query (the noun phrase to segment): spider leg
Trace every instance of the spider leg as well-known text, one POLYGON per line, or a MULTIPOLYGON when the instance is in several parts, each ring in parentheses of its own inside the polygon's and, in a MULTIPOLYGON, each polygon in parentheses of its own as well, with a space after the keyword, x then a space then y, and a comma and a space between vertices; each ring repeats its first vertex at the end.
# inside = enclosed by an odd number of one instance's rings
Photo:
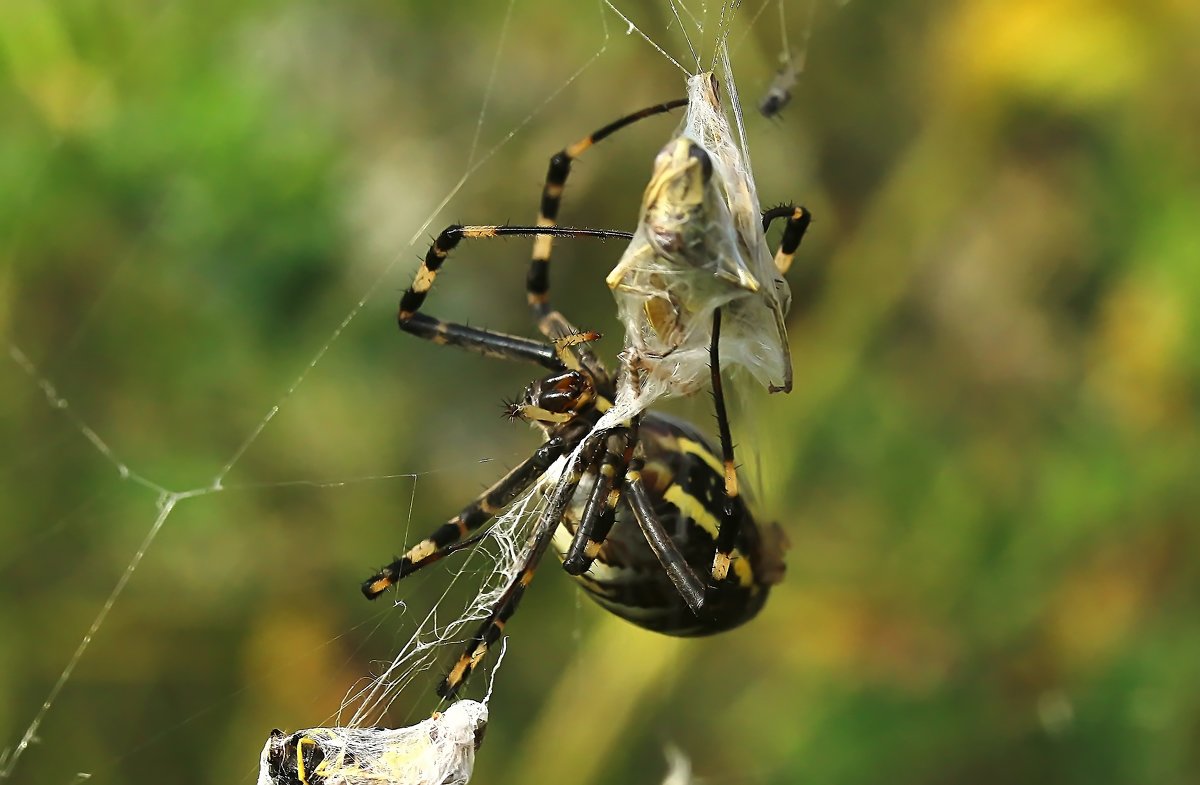
POLYGON ((775 266, 781 274, 786 274, 792 263, 794 256, 811 221, 811 214, 804 206, 783 205, 763 212, 763 231, 767 231, 774 220, 786 217, 787 221, 779 248, 774 259, 775 266))
POLYGON ((641 475, 645 458, 639 454, 632 459, 624 480, 624 495, 648 543, 658 558, 663 568, 685 602, 693 613, 699 614, 704 605, 706 591, 704 582, 686 560, 653 511, 653 505, 641 475))
MULTIPOLYGON (((442 231, 429 248, 411 284, 402 295, 398 311, 398 323, 401 330, 434 343, 458 346, 474 353, 505 359, 532 362, 552 370, 562 370, 564 364, 555 345, 506 334, 443 321, 419 312, 445 259, 463 238, 490 238, 510 236, 538 236, 589 237, 601 239, 630 239, 631 235, 622 231, 526 226, 473 226, 451 225, 442 231)), ((565 334, 557 338, 567 338, 570 334, 565 334)))
MULTIPOLYGON (((556 227, 563 192, 573 161, 595 144, 621 129, 642 119, 664 113, 687 104, 687 99, 678 99, 644 108, 614 121, 554 154, 550 159, 541 199, 537 225, 541 227, 556 227)), ((552 252, 553 234, 541 235, 535 240, 527 282, 527 299, 541 332, 550 339, 575 331, 563 315, 551 306, 549 298, 549 264, 552 252)), ((587 362, 594 362, 594 358, 587 358, 587 362)))
POLYGON ((595 482, 587 499, 571 542, 563 557, 563 567, 568 574, 577 576, 586 572, 595 560, 615 521, 617 506, 622 495, 616 486, 618 477, 623 476, 629 463, 631 447, 637 437, 630 429, 609 436, 595 482))
POLYGON ((420 313, 414 313, 407 319, 400 322, 402 330, 417 337, 442 345, 456 346, 477 354, 500 359, 535 363, 551 370, 561 370, 562 366, 558 361, 552 344, 490 330, 486 330, 448 322, 420 313))
POLYGON ((374 599, 399 580, 426 566, 434 563, 457 551, 475 544, 483 534, 463 540, 470 533, 492 519, 496 514, 545 473, 551 464, 561 456, 565 448, 564 441, 556 438, 546 442, 530 457, 513 469, 460 512, 400 557, 363 582, 361 591, 369 599, 374 599))
POLYGON ((505 625, 516 609, 542 557, 553 540, 553 536, 582 477, 584 470, 580 467, 590 464, 589 456, 597 440, 604 437, 605 433, 591 432, 580 445, 579 454, 582 460, 570 461, 555 486, 527 542, 521 566, 467 646, 438 688, 439 697, 452 699, 502 633, 505 625))
POLYGON ((714 310, 710 354, 712 393, 723 457, 724 477, 724 495, 720 527, 716 541, 716 550, 711 570, 712 578, 717 581, 723 581, 728 574, 735 545, 740 529, 742 517, 737 514, 736 507, 739 494, 738 479, 734 457, 734 448, 728 415, 726 408, 720 369, 719 346, 721 322, 721 308, 714 310))

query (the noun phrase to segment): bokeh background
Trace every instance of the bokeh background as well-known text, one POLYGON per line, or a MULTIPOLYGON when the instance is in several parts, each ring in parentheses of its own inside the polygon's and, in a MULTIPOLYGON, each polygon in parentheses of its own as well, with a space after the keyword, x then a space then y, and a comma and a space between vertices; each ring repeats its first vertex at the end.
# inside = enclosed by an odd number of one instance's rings
MULTIPOLYGON (((665 743, 677 744, 707 783, 1186 783, 1200 780, 1200 437, 1200 6, 1190 0, 963 0, 820 3, 812 20, 806 70, 780 120, 746 119, 763 202, 802 201, 818 216, 791 275, 797 300, 790 321, 798 384, 791 396, 746 395, 740 453, 759 468, 761 517, 781 520, 791 540, 788 577, 753 624, 711 640, 674 642, 606 617, 547 564, 513 622, 475 782, 659 783, 665 743)), ((10 776, 10 782, 251 783, 267 731, 326 723, 347 692, 392 656, 452 573, 430 569, 402 586, 409 611, 362 600, 356 584, 534 448, 537 436, 496 416, 536 371, 440 349, 397 333, 393 309, 430 235, 449 222, 530 222, 549 154, 622 113, 681 94, 681 73, 601 4, 538 2, 172 3, 6 0, 0 11, 0 442, 0 749, 16 745, 155 523, 164 491, 211 490, 176 502, 10 776)), ((650 162, 676 121, 656 118, 603 143, 576 166, 563 223, 631 229, 650 162)), ((464 245, 439 280, 430 312, 530 335, 522 288, 528 242, 464 245)), ((602 351, 620 347, 604 279, 619 245, 560 242, 553 280, 559 303, 580 324, 610 332, 602 351)), ((733 64, 749 103, 766 91, 781 51, 777 4, 746 1, 736 15, 733 64)), ((691 62, 667 2, 618 2, 617 7, 678 60, 691 62)), ((387 720, 411 724, 437 707, 432 688, 452 651, 401 694, 387 720)), ((797 53, 809 26, 809 4, 786 3, 787 35, 797 53)))

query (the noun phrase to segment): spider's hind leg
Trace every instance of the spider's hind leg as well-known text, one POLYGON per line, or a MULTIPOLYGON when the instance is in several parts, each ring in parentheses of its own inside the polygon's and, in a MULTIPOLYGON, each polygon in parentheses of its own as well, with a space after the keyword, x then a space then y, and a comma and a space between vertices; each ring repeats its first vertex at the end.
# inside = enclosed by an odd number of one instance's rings
MULTIPOLYGON (((557 227, 517 226, 466 226, 455 224, 445 228, 431 244, 412 282, 401 297, 397 317, 399 328, 417 337, 443 345, 453 345, 475 353, 504 359, 532 362, 551 370, 560 370, 564 367, 554 344, 444 321, 420 312, 443 264, 463 238, 482 239, 517 236, 533 236, 588 237, 598 239, 630 239, 631 235, 624 231, 557 227)), ((568 338, 572 330, 555 338, 568 338)))

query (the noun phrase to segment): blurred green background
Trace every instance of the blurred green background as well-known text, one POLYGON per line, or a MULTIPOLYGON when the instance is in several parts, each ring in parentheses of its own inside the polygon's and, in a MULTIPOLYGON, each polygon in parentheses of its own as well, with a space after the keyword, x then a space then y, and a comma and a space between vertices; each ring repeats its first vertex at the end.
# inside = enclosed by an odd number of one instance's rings
MULTIPOLYGON (((761 517, 781 520, 791 540, 788 577, 753 624, 707 641, 670 641, 606 617, 548 563, 513 621, 475 782, 658 783, 667 741, 680 746, 707 783, 1186 783, 1200 781, 1200 437, 1200 6, 1192 0, 960 0, 820 3, 802 77, 780 121, 746 117, 762 200, 804 202, 818 216, 791 275, 797 302, 790 318, 798 385, 792 396, 749 395, 740 454, 761 465, 761 517)), ((9 0, 0 5, 0 433, 0 750, 17 744, 158 516, 159 490, 224 489, 178 501, 15 768, 11 782, 46 783, 251 783, 267 731, 327 723, 348 691, 395 653, 451 573, 433 568, 401 586, 408 610, 363 601, 356 583, 532 450, 537 435, 497 416, 537 371, 455 353, 398 334, 393 309, 431 235, 449 222, 531 222, 549 154, 619 114, 682 94, 682 74, 605 7, 592 3, 175 3, 9 0), (56 409, 20 357, 70 405, 56 409)), ((651 160, 677 121, 658 118, 603 143, 575 167, 563 223, 631 229, 651 160)), ((464 245, 440 277, 430 313, 532 335, 523 300, 526 241, 464 245)), ((559 242, 553 278, 558 303, 581 325, 607 331, 603 352, 620 347, 604 279, 619 245, 559 242)), ((735 24, 733 62, 744 97, 755 101, 769 85, 781 48, 776 4, 746 1, 735 24)), ((616 5, 679 61, 691 62, 666 1, 616 5)), ((432 687, 456 648, 402 693, 387 720, 410 724, 436 708, 432 687)), ((799 50, 810 5, 787 3, 788 39, 799 50)))

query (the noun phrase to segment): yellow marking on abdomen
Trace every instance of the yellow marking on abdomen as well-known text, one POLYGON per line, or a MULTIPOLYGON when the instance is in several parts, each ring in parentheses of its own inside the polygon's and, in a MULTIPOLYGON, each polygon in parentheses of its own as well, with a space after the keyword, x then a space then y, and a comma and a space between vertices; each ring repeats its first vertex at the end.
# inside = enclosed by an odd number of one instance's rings
MULTIPOLYGON (((716 517, 695 497, 689 494, 676 483, 672 483, 663 494, 663 498, 678 508, 683 514, 691 519, 715 540, 718 536, 720 525, 716 517)), ((748 561, 735 549, 730 555, 733 570, 739 584, 745 586, 750 586, 754 584, 752 569, 748 561)))
POLYGON ((721 461, 702 443, 680 436, 677 440, 679 449, 684 452, 697 456, 702 460, 719 475, 724 476, 724 467, 721 461))
POLYGON ((663 498, 675 506, 686 516, 690 518, 715 540, 719 532, 719 521, 697 498, 687 493, 678 483, 672 483, 663 494, 663 498))

